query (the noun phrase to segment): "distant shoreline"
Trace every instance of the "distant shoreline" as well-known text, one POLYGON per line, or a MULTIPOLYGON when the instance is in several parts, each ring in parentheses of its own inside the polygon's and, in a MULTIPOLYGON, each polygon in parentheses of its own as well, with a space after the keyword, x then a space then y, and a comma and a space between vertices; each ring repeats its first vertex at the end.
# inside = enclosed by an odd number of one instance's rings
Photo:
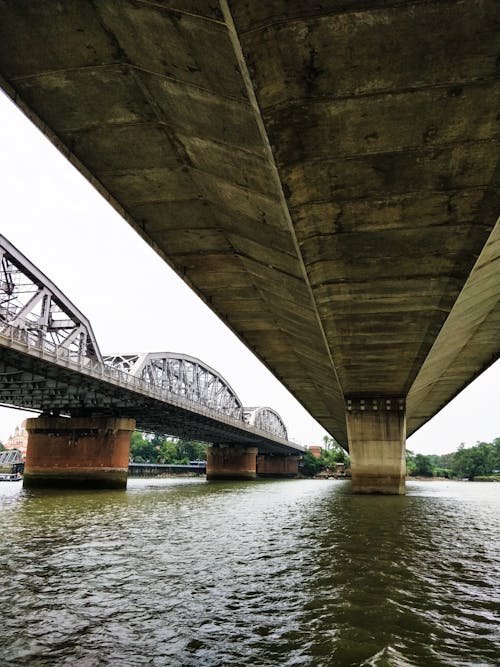
POLYGON ((432 481, 455 482, 463 482, 465 481, 474 483, 475 482, 481 483, 482 482, 500 482, 500 479, 494 477, 488 478, 478 476, 477 478, 471 480, 464 478, 459 479, 457 478, 433 477, 419 477, 407 476, 405 481, 432 481))

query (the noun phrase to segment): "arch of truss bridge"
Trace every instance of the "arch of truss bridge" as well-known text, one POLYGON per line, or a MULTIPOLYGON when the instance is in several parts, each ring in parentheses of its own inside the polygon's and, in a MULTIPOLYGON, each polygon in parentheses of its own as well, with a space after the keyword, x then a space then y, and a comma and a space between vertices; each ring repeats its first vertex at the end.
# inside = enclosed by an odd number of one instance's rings
POLYGON ((152 385, 160 387, 174 394, 216 410, 234 418, 243 419, 243 406, 237 395, 228 382, 215 370, 197 358, 187 355, 171 352, 139 353, 105 355, 104 361, 107 365, 140 378, 152 385))
POLYGON ((46 276, 14 246, 4 237, 0 235, 0 328, 15 327, 27 332, 28 339, 39 344, 43 343, 44 348, 51 350, 57 347, 66 349, 70 357, 79 359, 86 358, 102 363, 101 354, 89 321, 50 279, 46 276))
POLYGON ((11 449, 0 452, 0 465, 5 465, 10 464, 17 463, 22 461, 22 456, 20 452, 16 449, 11 449))
POLYGON ((272 433, 285 439, 288 439, 287 429, 281 417, 276 411, 269 407, 246 407, 243 411, 245 421, 250 425, 265 431, 272 433))

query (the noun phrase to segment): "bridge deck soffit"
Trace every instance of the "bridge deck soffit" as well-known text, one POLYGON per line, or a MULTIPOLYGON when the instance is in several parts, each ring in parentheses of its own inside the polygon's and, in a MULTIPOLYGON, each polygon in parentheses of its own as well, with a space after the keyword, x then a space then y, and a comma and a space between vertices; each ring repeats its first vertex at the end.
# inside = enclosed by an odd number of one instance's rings
POLYGON ((448 402, 451 390, 457 393, 469 383, 472 374, 477 375, 495 361, 496 357, 491 354, 491 341, 496 341, 500 346, 500 218, 491 234, 446 322, 436 339, 407 397, 407 404, 410 417, 408 425, 409 434, 415 431, 428 419, 429 405, 432 405, 432 413, 436 412, 448 402))
MULTIPOLYGON (((105 196, 339 441, 345 442, 344 395, 405 396, 417 378, 495 224, 499 208, 497 111, 500 101, 498 73, 498 2, 487 0, 481 3, 403 2, 397 4, 268 2, 264 3, 198 2, 190 12, 138 2, 112 2, 65 5, 3 3, 0 12, 0 72, 6 89, 105 196)), ((419 401, 417 421, 428 418, 481 369, 466 367, 458 354, 449 368, 449 383, 438 400, 419 401)), ((489 329, 480 340, 489 359, 497 357, 500 345, 489 329)), ((409 424, 415 402, 408 401, 409 424)))

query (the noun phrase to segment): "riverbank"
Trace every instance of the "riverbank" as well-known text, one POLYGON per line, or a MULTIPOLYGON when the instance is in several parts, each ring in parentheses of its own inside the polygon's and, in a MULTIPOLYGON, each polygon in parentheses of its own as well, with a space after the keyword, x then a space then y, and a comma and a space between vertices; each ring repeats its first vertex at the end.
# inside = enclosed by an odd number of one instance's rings
POLYGON ((471 480, 467 479, 463 479, 442 477, 434 477, 412 476, 407 476, 405 481, 438 482, 454 482, 458 483, 463 482, 500 482, 500 476, 495 475, 493 476, 479 476, 475 477, 471 480))

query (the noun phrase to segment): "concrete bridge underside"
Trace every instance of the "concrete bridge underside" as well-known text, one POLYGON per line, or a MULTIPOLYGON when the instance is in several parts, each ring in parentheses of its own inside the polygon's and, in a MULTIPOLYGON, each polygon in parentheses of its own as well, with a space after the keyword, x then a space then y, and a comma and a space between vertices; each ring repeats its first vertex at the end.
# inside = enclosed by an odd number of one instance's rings
POLYGON ((356 481, 360 489, 401 491, 401 454, 405 435, 415 431, 498 357, 500 314, 499 210, 500 8, 497 0, 357 0, 252 2, 248 0, 113 0, 29 3, 7 0, 0 5, 0 71, 2 87, 121 214, 284 383, 319 422, 343 444, 348 443, 361 475, 356 481))

